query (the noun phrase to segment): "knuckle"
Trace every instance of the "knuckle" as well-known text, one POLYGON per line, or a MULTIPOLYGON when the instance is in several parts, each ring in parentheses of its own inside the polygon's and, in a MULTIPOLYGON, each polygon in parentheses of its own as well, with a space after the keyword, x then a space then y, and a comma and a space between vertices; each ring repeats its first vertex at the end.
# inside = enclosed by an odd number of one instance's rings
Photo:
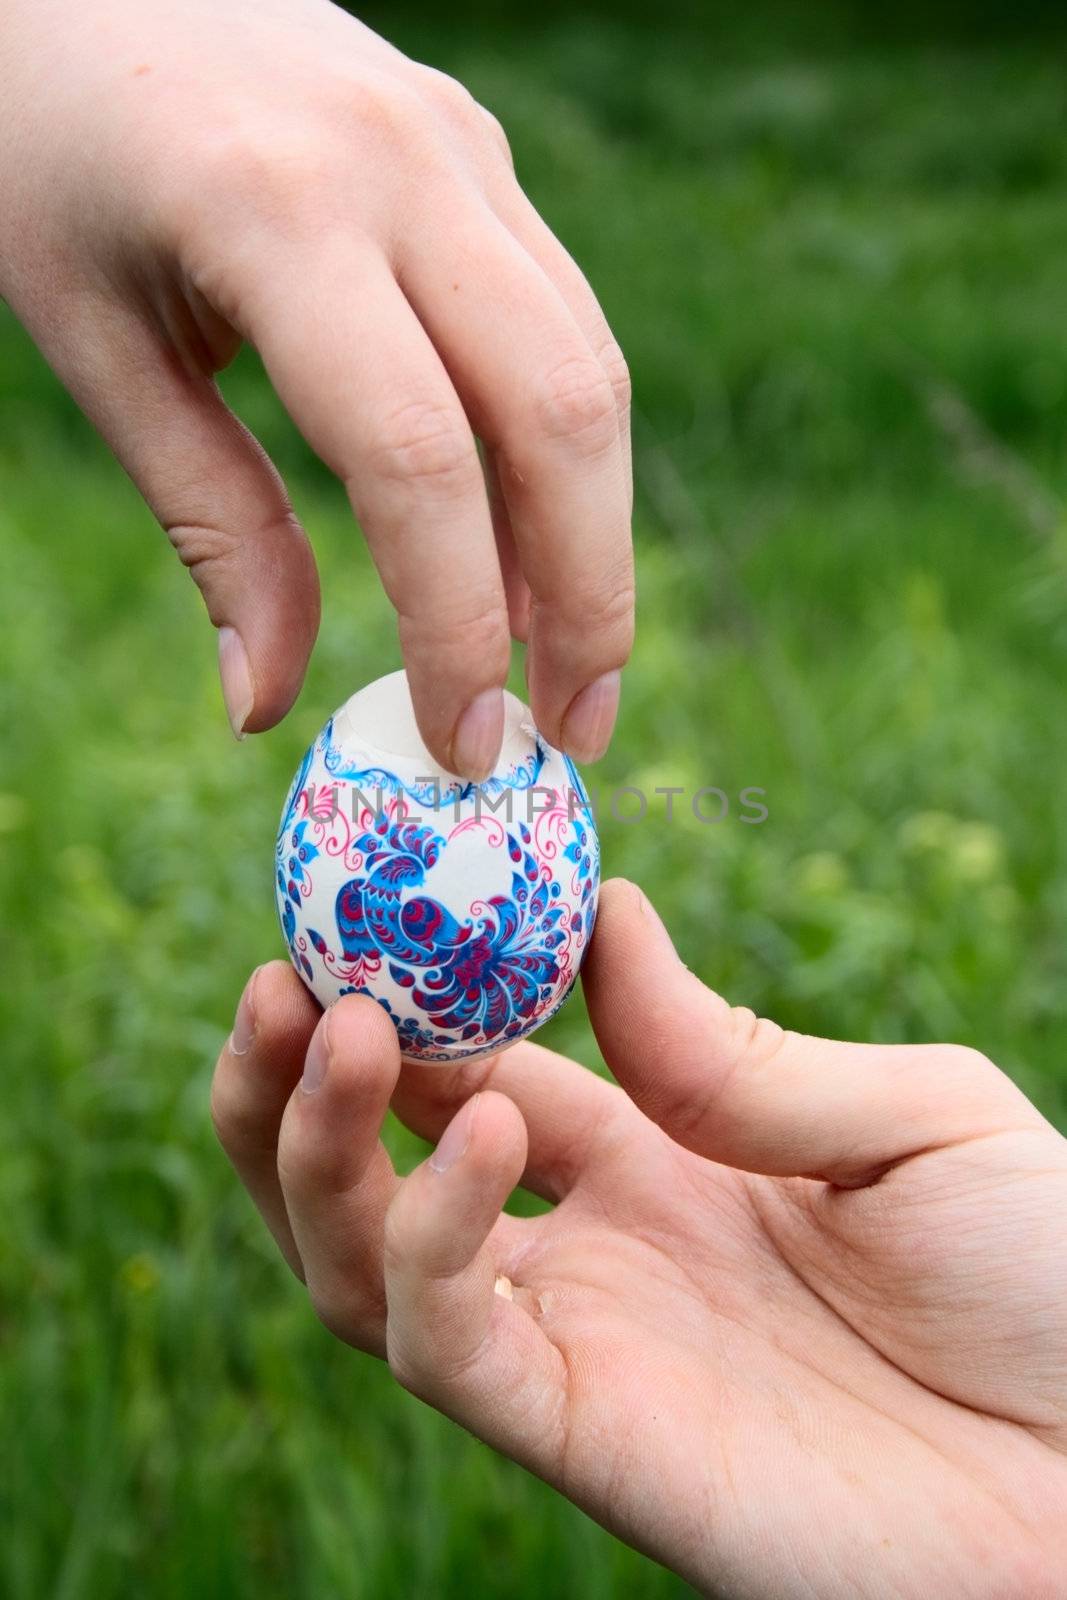
POLYGON ((317 1283, 308 1287, 309 1299, 315 1316, 328 1332, 340 1341, 349 1345, 359 1343, 359 1322, 357 1298, 340 1289, 338 1285, 324 1285, 317 1283))
POLYGON ((780 1025, 759 1015, 747 1007, 728 1006, 720 1000, 721 1014, 717 1009, 727 1046, 714 1082, 709 1085, 705 1079, 696 1080, 699 1086, 686 1090, 683 1099, 674 1109, 674 1131, 682 1143, 697 1136, 710 1119, 715 1119, 721 1127, 728 1125, 737 1113, 732 1091, 739 1074, 743 1072, 750 1086, 758 1085, 760 1071, 772 1065, 789 1036, 780 1025))
POLYGON ((559 623, 570 632, 579 627, 590 660, 602 662, 602 671, 624 666, 633 646, 636 591, 632 560, 628 550, 621 558, 592 575, 594 582, 578 580, 534 600, 539 610, 546 606, 556 613, 559 623))
POLYGON ((229 193, 248 194, 261 193, 272 187, 277 170, 276 155, 272 140, 259 138, 253 131, 239 131, 219 139, 207 149, 208 174, 217 179, 220 187, 229 193))
POLYGON ((382 475, 391 480, 441 491, 468 492, 481 482, 481 474, 472 438, 449 407, 433 401, 410 401, 384 421, 371 452, 372 464, 382 475))
POLYGON ((221 1082, 220 1074, 217 1070, 211 1086, 210 1097, 210 1113, 213 1126, 217 1137, 224 1150, 230 1152, 232 1136, 232 1121, 231 1108, 221 1082))
POLYGON ((384 1286, 365 1270, 345 1272, 334 1266, 318 1274, 308 1289, 311 1306, 318 1320, 335 1338, 357 1349, 381 1355, 387 1310, 384 1286))
POLYGON ((434 110, 461 133, 476 141, 487 140, 511 164, 511 152, 505 132, 498 119, 479 102, 462 83, 445 73, 431 67, 424 67, 421 81, 424 94, 434 110))
POLYGON ((501 122, 493 113, 479 104, 477 109, 483 120, 485 129, 491 141, 510 169, 514 171, 514 159, 509 139, 501 122))
POLYGON ((386 1274, 399 1270, 407 1261, 411 1252, 411 1231, 402 1206, 403 1190, 399 1195, 387 1212, 384 1221, 382 1240, 383 1261, 386 1274))
POLYGON ((759 1015, 747 1007, 732 1007, 730 1014, 730 1035, 733 1048, 739 1058, 744 1060, 747 1068, 757 1068, 767 1064, 777 1055, 786 1037, 785 1030, 778 1024, 759 1015))
POLYGON ((439 1394, 441 1387, 435 1367, 434 1354, 431 1342, 423 1338, 391 1338, 388 1345, 387 1354, 389 1368, 394 1380, 405 1390, 417 1398, 431 1403, 434 1396, 439 1394))
POLYGON ((429 1401, 459 1390, 478 1365, 483 1352, 480 1343, 456 1353, 447 1352, 440 1339, 426 1333, 417 1339, 393 1342, 388 1351, 388 1361, 393 1377, 403 1388, 417 1397, 429 1401))
POLYGON ((362 74, 355 92, 348 99, 349 114, 362 134, 394 143, 408 142, 426 126, 427 118, 424 96, 391 74, 382 73, 372 75, 362 74))
POLYGON ((617 441, 618 427, 615 397, 604 368, 591 354, 571 355, 553 368, 541 381, 535 401, 535 413, 538 426, 549 438, 579 444, 593 453, 605 448, 617 441))
POLYGON ((672 1138, 684 1147, 699 1139, 700 1132, 707 1120, 709 1113, 707 1098, 690 1093, 684 1097, 655 1094, 649 1096, 644 1108, 653 1118, 669 1129, 672 1138))
POLYGON ((510 649, 506 605, 502 595, 496 594, 480 599, 465 592, 465 586, 450 594, 438 592, 431 612, 414 613, 399 609, 398 617, 402 646, 417 652, 421 645, 432 648, 436 677, 447 671, 451 659, 461 671, 476 662, 480 673, 505 676, 510 659, 510 649))
POLYGON ((283 1116, 277 1138, 276 1164, 279 1181, 284 1192, 295 1197, 305 1197, 329 1189, 332 1176, 328 1158, 323 1161, 313 1142, 304 1137, 299 1118, 291 1115, 291 1106, 283 1116))
POLYGON ((219 604, 220 578, 222 573, 241 561, 241 538, 234 533, 211 525, 186 523, 179 525, 164 525, 166 533, 182 563, 186 567, 203 598, 211 621, 217 626, 225 619, 219 604))
POLYGON ((427 1374, 416 1356, 405 1347, 391 1345, 388 1354, 388 1364, 394 1380, 405 1390, 417 1398, 425 1398, 425 1392, 427 1374))
POLYGON ((384 1280, 387 1284, 391 1278, 409 1285, 432 1275, 436 1257, 435 1236, 431 1222, 418 1210, 416 1200, 411 1192, 400 1189, 386 1212, 382 1228, 381 1243, 384 1280))
POLYGON ((624 416, 628 415, 632 402, 632 384, 628 365, 620 347, 614 337, 609 334, 599 353, 599 360, 606 374, 614 395, 617 410, 624 416))
POLYGON ((183 565, 187 567, 198 582, 202 581, 204 571, 235 559, 241 543, 239 536, 229 530, 205 523, 165 523, 165 531, 183 565))
POLYGON ((219 135, 201 147, 195 173, 190 174, 197 191, 193 201, 202 208, 205 196, 230 209, 235 201, 276 222, 295 208, 302 215, 311 199, 328 193, 331 161, 327 140, 287 127, 258 124, 239 126, 219 135))
POLYGON ((441 70, 430 67, 423 67, 422 85, 423 91, 430 103, 440 112, 466 126, 476 125, 479 121, 480 107, 474 97, 461 82, 441 70))
POLYGON ((286 1116, 282 1121, 277 1148, 277 1170, 280 1184, 285 1193, 299 1194, 308 1188, 307 1175, 301 1153, 297 1148, 289 1125, 289 1120, 286 1116))
POLYGON ((936 1046, 940 1068, 963 1080, 974 1081, 982 1079, 1000 1079, 1004 1076, 991 1059, 978 1049, 961 1044, 946 1044, 936 1046))
POLYGON ((422 160, 432 151, 431 122, 423 96, 388 73, 362 73, 355 83, 339 73, 323 82, 311 115, 299 121, 290 116, 269 120, 254 108, 238 106, 214 128, 199 132, 186 148, 187 159, 176 162, 173 198, 179 236, 193 245, 198 242, 207 256, 218 257, 220 249, 231 251, 250 221, 266 230, 291 232, 335 226, 339 202, 350 186, 353 144, 413 149, 422 160))
POLYGON ((634 637, 635 590, 632 562, 628 561, 619 572, 608 572, 605 584, 593 598, 591 612, 599 638, 610 640, 613 647, 611 653, 620 658, 612 664, 622 666, 628 658, 634 637))
POLYGON ((243 1096, 237 1096, 227 1087, 222 1071, 216 1073, 211 1087, 210 1112, 216 1135, 224 1151, 234 1157, 269 1146, 262 1123, 243 1096))

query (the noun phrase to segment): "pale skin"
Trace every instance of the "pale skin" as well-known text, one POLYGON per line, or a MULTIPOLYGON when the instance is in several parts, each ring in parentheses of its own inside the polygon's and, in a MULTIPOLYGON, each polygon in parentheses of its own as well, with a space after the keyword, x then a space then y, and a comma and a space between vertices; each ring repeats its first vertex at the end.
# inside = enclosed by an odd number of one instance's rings
POLYGON ((0 15, 0 292, 136 482, 198 584, 217 630, 224 698, 235 733, 263 731, 284 715, 298 691, 319 622, 319 587, 312 553, 271 462, 221 400, 213 378, 246 339, 258 349, 281 400, 312 447, 345 484, 396 615, 421 733, 435 758, 464 777, 484 778, 499 752, 511 635, 528 641, 529 698, 542 733, 579 760, 596 759, 610 738, 633 627, 628 377, 620 350, 584 277, 518 186, 501 126, 452 78, 412 60, 325 0, 7 0, 0 15))
POLYGON ((597 1520, 707 1592, 741 1600, 930 1600, 1055 1600, 1067 1569, 1067 1144, 1002 1072, 975 1052, 952 1045, 872 1046, 800 1037, 729 1006, 684 967, 657 916, 633 884, 607 883, 584 978, 593 1026, 617 1086, 530 1041, 490 1059, 452 1068, 402 1065, 386 1014, 367 997, 345 997, 323 1016, 289 967, 273 962, 253 975, 217 1069, 212 1105, 222 1142, 324 1323, 349 1344, 385 1358, 403 1385, 555 1486, 597 1520), (399 1178, 379 1136, 387 1106, 437 1149, 407 1177, 399 1178), (520 1220, 501 1211, 517 1184, 553 1202, 545 1216, 520 1220))
MULTIPOLYGON (((733 1011, 684 970, 636 889, 607 885, 585 984, 614 1086, 532 1043, 459 1070, 400 1067, 395 1034, 374 1002, 348 997, 323 1018, 290 968, 270 964, 251 981, 217 1072, 213 1106, 222 1141, 320 1315, 342 1339, 386 1359, 403 1384, 554 1485, 607 1526, 708 1590, 739 1597, 1056 1597, 1067 1559, 1067 1145, 994 1066, 954 1047, 884 1048, 801 1039, 733 1011), (378 1136, 389 1102, 437 1151, 400 1180, 378 1136), (556 1204, 531 1222, 501 1214, 518 1182, 556 1204)), ((619 348, 584 278, 517 186, 501 127, 454 81, 404 56, 324 0, 7 0, 0 23, 0 291, 141 490, 201 589, 218 637, 223 693, 235 733, 262 731, 283 716, 298 691, 319 619, 315 562, 274 468, 220 399, 213 378, 246 339, 256 346, 293 421, 345 485, 392 601, 423 738, 446 768, 478 779, 499 749, 510 635, 527 640, 530 699, 541 731, 579 760, 596 759, 609 740, 633 627, 627 377, 619 348)))

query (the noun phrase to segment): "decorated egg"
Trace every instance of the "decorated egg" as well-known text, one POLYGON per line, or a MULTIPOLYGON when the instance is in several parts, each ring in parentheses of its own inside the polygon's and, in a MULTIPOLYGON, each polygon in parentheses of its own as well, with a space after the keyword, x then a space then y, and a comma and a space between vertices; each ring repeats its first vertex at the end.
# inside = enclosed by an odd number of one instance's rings
POLYGON ((505 694, 505 735, 496 771, 480 785, 460 780, 433 761, 418 732, 405 673, 397 671, 354 694, 329 720, 300 763, 284 807, 276 847, 276 888, 282 930, 295 968, 323 1007, 349 992, 371 995, 394 1022, 405 1058, 445 1063, 498 1050, 539 1027, 560 1007, 576 979, 594 925, 599 877, 599 844, 589 801, 572 761, 539 736, 528 709, 513 695, 505 694))

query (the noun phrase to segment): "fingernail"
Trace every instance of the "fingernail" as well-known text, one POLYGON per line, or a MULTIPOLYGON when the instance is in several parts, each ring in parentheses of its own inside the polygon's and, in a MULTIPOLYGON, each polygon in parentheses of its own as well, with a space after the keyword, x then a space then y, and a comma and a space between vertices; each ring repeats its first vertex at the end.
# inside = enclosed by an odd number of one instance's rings
POLYGON ((245 725, 254 705, 254 690, 248 656, 241 637, 233 627, 226 625, 218 630, 219 667, 223 696, 228 717, 235 736, 239 740, 245 737, 245 725))
POLYGON ((235 1017, 229 1044, 230 1052, 235 1055, 240 1056, 246 1055, 254 1039, 255 1027, 255 1016, 253 1002, 253 993, 260 968, 257 968, 250 977, 241 996, 235 1017))
POLYGON ((618 669, 604 674, 577 694, 564 717, 562 729, 562 742, 564 750, 576 760, 583 763, 597 761, 606 751, 615 723, 619 704, 621 675, 618 669))
POLYGON ((667 946, 676 960, 681 961, 669 931, 655 908, 642 891, 638 888, 639 910, 650 926, 649 931, 651 937, 659 940, 667 946))
POLYGON ((657 933, 669 938, 666 927, 655 908, 644 893, 639 887, 637 891, 639 909, 644 917, 648 919, 657 933))
POLYGON ((476 1093, 449 1124, 429 1161, 430 1168, 440 1173, 449 1169, 462 1157, 469 1145, 480 1095, 476 1093))
POLYGON ((301 1082, 302 1091, 307 1094, 313 1094, 320 1089, 325 1079, 329 1061, 329 1042, 330 1012, 326 1011, 312 1038, 307 1054, 301 1082))
POLYGON ((466 708, 458 720, 452 742, 450 765, 457 775, 474 782, 481 782, 492 773, 502 743, 504 719, 504 704, 502 691, 498 688, 490 688, 480 693, 466 708))

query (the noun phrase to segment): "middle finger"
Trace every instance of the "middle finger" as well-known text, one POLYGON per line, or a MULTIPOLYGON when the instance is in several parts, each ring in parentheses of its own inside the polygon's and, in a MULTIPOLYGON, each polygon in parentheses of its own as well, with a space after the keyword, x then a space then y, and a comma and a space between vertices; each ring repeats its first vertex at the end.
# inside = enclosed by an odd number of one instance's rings
POLYGON ((414 249, 399 264, 404 291, 437 348, 476 432, 494 452, 522 568, 532 596, 528 674, 534 716, 545 737, 579 760, 596 760, 608 742, 618 701, 618 671, 629 656, 633 629, 633 571, 630 538, 630 489, 615 392, 606 372, 555 285, 483 201, 457 197, 452 229, 429 250, 414 249))

